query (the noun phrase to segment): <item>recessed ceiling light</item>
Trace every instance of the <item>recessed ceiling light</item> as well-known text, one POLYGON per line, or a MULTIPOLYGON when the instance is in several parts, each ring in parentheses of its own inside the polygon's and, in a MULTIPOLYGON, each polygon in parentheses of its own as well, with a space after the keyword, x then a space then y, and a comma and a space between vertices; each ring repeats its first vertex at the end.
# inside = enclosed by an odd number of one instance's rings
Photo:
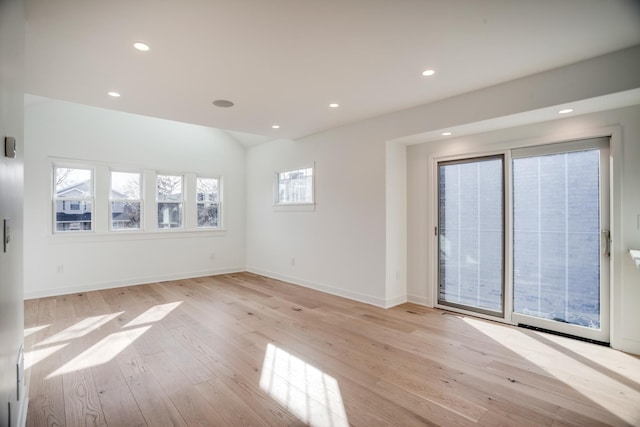
POLYGON ((275 124, 271 126, 273 127, 271 128, 275 129, 279 129, 280 127, 280 125, 275 124))
POLYGON ((333 103, 329 104, 329 107, 332 108, 338 108, 339 106, 340 105, 336 103, 333 103))
POLYGON ((567 114, 573 112, 573 109, 565 109, 558 111, 558 114, 567 114))
POLYGON ((109 93, 108 91, 108 95, 112 97, 117 98, 121 96, 120 93, 114 91, 110 91, 109 93))
POLYGON ((145 52, 150 50, 150 46, 147 44, 143 42, 135 42, 133 45, 134 48, 140 51, 144 51, 145 52))
POLYGON ((223 108, 228 108, 234 106, 234 103, 231 101, 223 99, 221 99, 213 101, 213 105, 223 108))
POLYGON ((424 76, 433 76, 435 73, 436 72, 432 69, 428 69, 422 72, 423 77, 424 76))
POLYGON ((444 132, 440 135, 445 136, 449 136, 453 134, 450 132, 444 132))

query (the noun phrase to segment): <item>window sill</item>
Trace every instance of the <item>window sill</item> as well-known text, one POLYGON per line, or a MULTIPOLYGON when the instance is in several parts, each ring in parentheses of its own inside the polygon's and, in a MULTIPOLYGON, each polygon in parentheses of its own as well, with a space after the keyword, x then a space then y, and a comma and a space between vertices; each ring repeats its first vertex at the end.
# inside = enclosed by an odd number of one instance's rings
POLYGON ((296 204, 293 203, 289 204, 273 204, 274 211, 279 212, 307 211, 307 212, 311 211, 315 211, 315 203, 304 203, 296 204))
POLYGON ((173 229, 171 230, 133 231, 90 232, 85 232, 55 233, 49 236, 50 243, 62 244, 73 243, 108 242, 146 240, 171 239, 223 237, 226 233, 226 229, 179 230, 173 229))

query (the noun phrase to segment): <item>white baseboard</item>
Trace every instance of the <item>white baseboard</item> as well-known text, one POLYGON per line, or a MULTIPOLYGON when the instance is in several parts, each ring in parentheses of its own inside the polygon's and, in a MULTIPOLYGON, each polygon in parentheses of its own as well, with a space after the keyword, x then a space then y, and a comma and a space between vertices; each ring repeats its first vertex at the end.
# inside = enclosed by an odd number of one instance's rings
POLYGON ((407 302, 407 298, 406 295, 398 295, 398 296, 391 298, 386 299, 384 308, 386 309, 394 307, 403 304, 407 302))
POLYGON ((348 291, 342 289, 305 280, 290 276, 263 270, 258 268, 248 267, 247 271, 260 275, 283 281, 304 287, 316 290, 330 294, 342 297, 372 305, 382 308, 387 308, 394 305, 387 305, 387 302, 383 299, 364 294, 348 291))
POLYGON ((25 291, 24 295, 24 299, 31 299, 85 292, 145 284, 165 281, 187 279, 191 278, 242 272, 246 271, 245 267, 229 267, 224 268, 201 271, 179 273, 167 275, 149 276, 117 281, 106 282, 102 282, 50 289, 43 289, 31 291, 25 291))
POLYGON ((407 297, 407 301, 415 304, 422 305, 428 307, 433 308, 433 304, 431 304, 428 298, 423 296, 412 294, 408 294, 407 297))
POLYGON ((82 292, 86 292, 123 287, 166 281, 177 280, 248 271, 257 274, 338 296, 387 309, 402 304, 408 301, 419 303, 411 298, 407 299, 403 294, 389 299, 385 299, 342 289, 310 281, 257 268, 230 267, 203 271, 178 273, 169 275, 148 276, 123 280, 94 283, 50 289, 42 289, 30 291, 25 290, 24 299, 30 299, 64 295, 82 292))

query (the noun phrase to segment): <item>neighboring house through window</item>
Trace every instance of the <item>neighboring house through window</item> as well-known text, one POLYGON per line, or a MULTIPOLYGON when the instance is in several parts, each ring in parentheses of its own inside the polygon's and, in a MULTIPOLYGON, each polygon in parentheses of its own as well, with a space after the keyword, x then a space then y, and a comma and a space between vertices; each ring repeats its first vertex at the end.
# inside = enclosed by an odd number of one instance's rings
POLYGON ((94 192, 93 187, 93 170, 88 168, 77 168, 54 166, 54 186, 55 190, 54 197, 54 229, 56 232, 79 231, 91 231, 93 228, 93 196, 94 192))

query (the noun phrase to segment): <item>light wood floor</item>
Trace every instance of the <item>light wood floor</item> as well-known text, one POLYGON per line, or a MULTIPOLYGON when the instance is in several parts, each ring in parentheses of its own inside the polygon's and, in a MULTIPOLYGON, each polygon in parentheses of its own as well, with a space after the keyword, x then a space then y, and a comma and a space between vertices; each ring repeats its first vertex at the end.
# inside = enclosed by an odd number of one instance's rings
POLYGON ((482 425, 495 426, 543 425, 550 426, 640 425, 640 359, 603 347, 408 304, 385 310, 251 274, 245 273, 145 285, 25 301, 26 361, 30 382, 27 426, 226 426, 254 425, 259 426, 344 426, 482 425))

